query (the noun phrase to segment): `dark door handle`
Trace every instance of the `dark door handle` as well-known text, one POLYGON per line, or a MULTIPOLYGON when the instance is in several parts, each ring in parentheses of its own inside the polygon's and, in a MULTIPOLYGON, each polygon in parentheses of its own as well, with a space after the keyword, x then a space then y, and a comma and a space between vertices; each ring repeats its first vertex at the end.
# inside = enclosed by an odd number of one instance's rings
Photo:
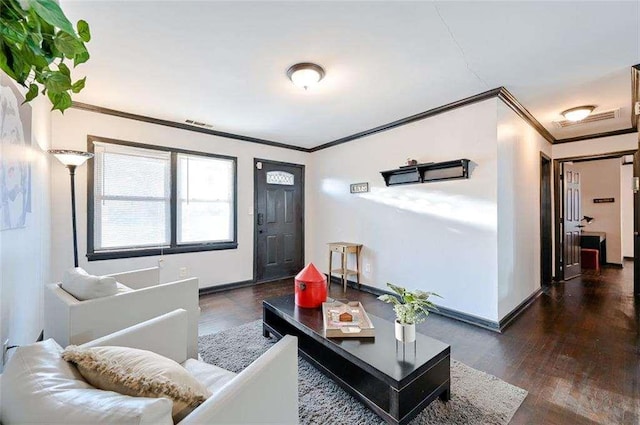
POLYGON ((264 214, 262 213, 258 213, 257 222, 258 225, 263 225, 264 221, 264 214))

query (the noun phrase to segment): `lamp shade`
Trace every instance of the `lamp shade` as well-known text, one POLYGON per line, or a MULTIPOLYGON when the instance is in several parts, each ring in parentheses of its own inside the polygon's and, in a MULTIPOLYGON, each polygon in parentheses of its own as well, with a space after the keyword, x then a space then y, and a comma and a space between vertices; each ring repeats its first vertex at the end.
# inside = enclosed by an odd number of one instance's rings
POLYGON ((87 152, 72 150, 61 150, 53 149, 48 151, 50 153, 54 155, 63 165, 68 166, 79 166, 85 163, 89 159, 95 155, 92 153, 87 152))

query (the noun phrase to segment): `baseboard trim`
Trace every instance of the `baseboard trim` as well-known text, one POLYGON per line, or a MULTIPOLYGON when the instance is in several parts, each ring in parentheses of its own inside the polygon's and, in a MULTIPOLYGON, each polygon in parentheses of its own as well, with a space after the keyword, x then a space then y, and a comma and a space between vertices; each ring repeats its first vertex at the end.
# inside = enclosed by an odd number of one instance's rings
POLYGON ((211 294, 224 291, 246 287, 251 286, 257 284, 255 281, 251 280, 242 281, 229 283, 202 288, 199 289, 199 296, 211 294))
POLYGON ((625 260, 630 261, 634 261, 634 257, 626 256, 622 258, 625 260))
POLYGON ((608 262, 603 264, 603 266, 605 266, 609 267, 622 269, 623 268, 623 264, 619 263, 610 263, 608 262))
POLYGON ((501 320, 499 322, 499 327, 500 333, 507 327, 529 307, 543 292, 543 288, 539 288, 523 301, 515 308, 509 313, 501 320))
MULTIPOLYGON (((499 323, 455 310, 440 306, 437 306, 438 310, 429 310, 434 314, 464 322, 476 326, 496 332, 501 332, 499 323)), ((389 291, 364 284, 360 284, 360 290, 377 296, 388 294, 394 295, 389 291)), ((347 282, 347 286, 354 289, 358 289, 358 285, 355 281, 349 280, 347 282)), ((336 284, 343 285, 342 279, 341 279, 332 275, 331 282, 336 284)))

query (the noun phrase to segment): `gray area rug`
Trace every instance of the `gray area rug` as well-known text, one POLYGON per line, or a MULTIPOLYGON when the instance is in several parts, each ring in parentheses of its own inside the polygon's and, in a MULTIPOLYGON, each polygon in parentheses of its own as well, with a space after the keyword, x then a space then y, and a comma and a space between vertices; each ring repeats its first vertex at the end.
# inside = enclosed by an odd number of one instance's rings
MULTIPOLYGON (((447 404, 437 399, 411 422, 412 425, 486 424, 508 424, 510 420, 527 395, 527 391, 507 383, 493 376, 472 368, 460 362, 451 360, 452 398, 447 404)), ((359 402, 304 360, 299 359, 299 399, 301 424, 385 424, 375 413, 359 402)), ((258 320, 253 322, 218 333, 199 337, 199 351, 204 361, 237 373, 245 368, 275 343, 275 339, 262 337, 262 322, 258 320)))

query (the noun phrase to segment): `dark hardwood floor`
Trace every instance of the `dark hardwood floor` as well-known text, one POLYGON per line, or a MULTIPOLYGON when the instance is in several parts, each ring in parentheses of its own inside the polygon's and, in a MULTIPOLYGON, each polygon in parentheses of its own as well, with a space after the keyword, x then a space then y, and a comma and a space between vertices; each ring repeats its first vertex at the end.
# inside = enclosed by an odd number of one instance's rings
MULTIPOLYGON (((599 276, 592 273, 550 287, 509 327, 500 334, 433 314, 418 327, 419 331, 451 345, 453 358, 527 390, 529 394, 513 419, 511 424, 640 424, 640 301, 633 298, 633 263, 626 262, 624 269, 604 268, 599 276)), ((200 335, 216 332, 261 318, 261 303, 263 299, 293 292, 293 281, 285 280, 205 296, 201 298, 200 335)), ((390 306, 376 300, 375 296, 349 289, 346 298, 361 301, 369 313, 392 320, 393 312, 390 306)), ((345 298, 340 287, 334 283, 330 295, 337 298, 345 298)))

